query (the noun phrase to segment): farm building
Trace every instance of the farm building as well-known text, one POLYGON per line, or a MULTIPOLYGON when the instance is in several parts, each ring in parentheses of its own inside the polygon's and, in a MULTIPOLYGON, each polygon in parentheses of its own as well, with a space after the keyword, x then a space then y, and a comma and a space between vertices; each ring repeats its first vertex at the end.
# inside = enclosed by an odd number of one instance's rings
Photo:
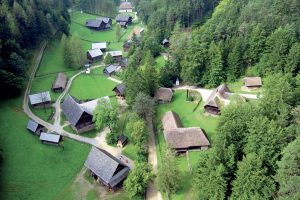
POLYGON ((117 145, 118 147, 122 148, 127 144, 128 140, 128 138, 124 135, 122 134, 118 136, 118 140, 117 145))
POLYGON ((61 135, 54 134, 42 132, 40 135, 40 141, 43 143, 47 144, 58 145, 62 138, 61 135))
POLYGON ((54 83, 53 82, 52 90, 55 92, 60 92, 64 91, 65 88, 67 84, 67 76, 63 73, 59 72, 61 73, 58 73, 58 74, 54 83))
POLYGON ((197 149, 202 150, 209 149, 207 148, 211 145, 210 144, 204 132, 201 128, 197 127, 193 127, 185 128, 182 127, 182 124, 177 113, 171 111, 167 111, 162 118, 163 131, 165 140, 178 152, 185 152, 189 150, 197 149))
POLYGON ((106 50, 107 46, 107 43, 105 42, 101 42, 99 43, 92 43, 92 49, 100 49, 102 52, 106 50))
POLYGON ((128 52, 131 46, 132 42, 130 41, 125 41, 123 45, 123 50, 126 52, 128 52))
POLYGON ((33 120, 29 120, 27 125, 27 129, 31 132, 36 135, 40 135, 41 133, 42 131, 43 133, 44 128, 45 127, 33 120))
POLYGON ((132 40, 134 34, 136 37, 136 39, 140 40, 144 33, 144 28, 137 27, 135 28, 134 29, 128 36, 128 40, 132 40))
POLYGON ((118 63, 122 62, 122 54, 123 56, 122 51, 109 51, 111 52, 107 52, 114 58, 114 62, 118 63))
POLYGON ((87 59, 91 60, 92 61, 96 61, 101 59, 103 54, 103 52, 99 49, 91 49, 93 50, 89 50, 87 53, 87 59))
POLYGON ((127 176, 130 170, 131 169, 122 162, 107 152, 103 150, 101 150, 93 146, 86 160, 84 165, 90 170, 92 176, 100 183, 111 189, 115 189, 121 186, 124 180, 127 176))
POLYGON ((120 83, 120 84, 116 86, 113 90, 116 94, 116 96, 123 97, 125 96, 125 93, 126 87, 124 83, 120 83))
POLYGON ((221 111, 221 108, 225 105, 228 100, 228 98, 230 95, 230 91, 226 84, 222 84, 214 90, 206 101, 204 105, 204 108, 207 113, 215 115, 219 115, 221 111))
POLYGON ((29 95, 29 99, 32 106, 37 108, 40 107, 50 107, 51 105, 51 99, 49 91, 45 92, 43 92, 35 94, 29 95))
POLYGON ((110 65, 104 69, 103 68, 103 73, 106 75, 110 76, 121 70, 121 66, 117 64, 114 64, 110 65))
POLYGON ((128 15, 124 14, 118 14, 116 17, 116 22, 121 25, 122 26, 127 26, 131 24, 132 22, 132 17, 128 15), (123 24, 121 24, 119 23, 123 22, 123 24))
POLYGON ((99 100, 102 99, 110 103, 109 97, 104 97, 90 101, 81 103, 70 95, 67 95, 61 107, 67 119, 71 124, 71 126, 76 132, 80 133, 88 131, 94 129, 93 114, 99 100))
POLYGON ((166 48, 167 48, 171 45, 170 44, 169 40, 165 38, 162 42, 162 45, 166 48))
POLYGON ((245 77, 243 80, 244 86, 249 89, 256 89, 261 87, 262 86, 262 82, 261 77, 245 77))
POLYGON ((125 12, 132 12, 133 8, 131 2, 121 2, 120 6, 119 7, 119 11, 120 13, 125 12))
POLYGON ((111 29, 112 24, 112 20, 109 18, 97 18, 95 19, 91 19, 86 21, 85 26, 91 29, 98 30, 96 31, 105 30, 111 29))
POLYGON ((173 93, 172 89, 163 87, 160 87, 155 93, 154 99, 159 102, 162 103, 167 102, 171 102, 173 94, 173 93))

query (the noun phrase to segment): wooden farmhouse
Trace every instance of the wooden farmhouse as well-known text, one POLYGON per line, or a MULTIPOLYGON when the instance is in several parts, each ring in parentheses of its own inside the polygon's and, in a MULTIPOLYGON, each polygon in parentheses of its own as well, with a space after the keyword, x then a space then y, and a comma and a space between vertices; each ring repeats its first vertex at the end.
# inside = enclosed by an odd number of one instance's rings
POLYGON ((114 62, 117 63, 121 63, 122 61, 122 54, 123 56, 122 51, 109 51, 111 52, 107 52, 114 58, 114 62))
POLYGON ((108 96, 86 102, 80 102, 68 94, 61 106, 64 113, 67 119, 70 123, 72 128, 78 133, 80 133, 88 131, 94 129, 93 114, 99 100, 104 100, 110 103, 109 97, 108 96))
POLYGON ((117 85, 113 90, 115 92, 116 96, 121 97, 125 97, 125 95, 126 85, 123 83, 121 83, 117 85))
POLYGON ((126 27, 132 23, 132 17, 128 15, 124 14, 120 14, 116 16, 116 22, 122 26, 120 27, 126 27))
POLYGON ((65 90, 67 83, 67 76, 63 73, 59 72, 61 73, 58 73, 58 74, 54 83, 53 82, 52 90, 55 92, 63 92, 65 90))
POLYGON ((33 120, 29 120, 27 125, 27 129, 34 134, 39 136, 41 133, 42 132, 44 131, 44 126, 43 126, 35 121, 33 120))
POLYGON ((160 103, 162 103, 171 102, 172 100, 173 93, 172 89, 163 87, 160 87, 155 93, 154 99, 160 103))
POLYGON ((45 92, 43 92, 35 94, 29 95, 29 99, 32 106, 36 108, 49 107, 51 106, 51 99, 49 91, 45 92))
POLYGON ((169 40, 165 38, 162 42, 162 45, 165 47, 163 48, 167 48, 171 45, 170 44, 169 40))
POLYGON ((118 159, 113 156, 107 152, 103 150, 101 150, 93 146, 86 160, 84 165, 89 169, 91 174, 94 178, 97 181, 110 189, 115 189, 119 188, 122 184, 124 180, 128 175, 128 174, 130 170, 131 169, 118 159))
POLYGON ((243 79, 244 87, 245 87, 250 90, 253 89, 257 89, 261 87, 262 86, 262 82, 261 77, 246 77, 243 79))
POLYGON ((107 43, 105 42, 101 42, 99 43, 92 43, 92 49, 99 49, 103 52, 106 51, 107 47, 107 43))
POLYGON ((91 29, 99 31, 102 30, 106 30, 111 29, 112 25, 112 20, 109 18, 98 18, 94 19, 91 19, 86 21, 85 26, 91 29))
POLYGON ((59 145, 59 143, 62 139, 61 135, 54 134, 42 132, 40 135, 40 141, 45 144, 58 145, 59 145))
POLYGON ((167 111, 162 118, 162 121, 164 137, 167 143, 169 143, 171 147, 175 149, 178 153, 185 152, 189 150, 207 150, 210 145, 210 143, 202 129, 198 127, 194 127, 184 128, 183 129, 182 124, 177 113, 171 111, 167 111))
POLYGON ((125 135, 121 134, 120 136, 119 134, 117 145, 118 147, 122 148, 127 144, 128 140, 128 139, 125 135))
POLYGON ((226 103, 227 102, 230 95, 230 91, 226 84, 222 84, 214 90, 206 101, 204 105, 204 108, 207 113, 214 115, 220 115, 221 109, 226 103))
POLYGON ((110 76, 121 70, 121 66, 117 64, 113 64, 111 65, 110 65, 107 67, 103 69, 103 74, 110 76))
POLYGON ((103 52, 99 49, 91 49, 93 50, 89 50, 87 53, 87 59, 88 59, 93 62, 93 61, 97 61, 101 59, 103 54, 103 52))
POLYGON ((132 2, 121 2, 120 6, 119 7, 119 11, 120 13, 127 12, 132 12, 133 11, 133 7, 131 3, 132 2))

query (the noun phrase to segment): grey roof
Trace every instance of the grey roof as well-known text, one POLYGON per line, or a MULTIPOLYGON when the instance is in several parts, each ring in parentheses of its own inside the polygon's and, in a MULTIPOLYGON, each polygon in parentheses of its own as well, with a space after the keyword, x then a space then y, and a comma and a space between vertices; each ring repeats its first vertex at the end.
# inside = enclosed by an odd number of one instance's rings
POLYGON ((33 105, 38 104, 51 101, 51 99, 49 91, 45 92, 43 92, 35 94, 29 95, 29 99, 32 106, 33 105))
POLYGON ((262 86, 262 82, 261 77, 245 77, 243 80, 245 86, 248 87, 258 87, 262 86))
POLYGON ((103 182, 107 185, 113 187, 123 180, 127 175, 130 169, 126 165, 116 158, 107 152, 103 150, 101 150, 93 146, 84 165, 88 168, 99 177, 100 177, 103 182), (124 168, 117 173, 116 174, 116 170, 120 168, 124 168))
POLYGON ((92 58, 98 57, 103 55, 102 51, 99 49, 91 49, 93 50, 89 50, 88 52, 92 58))
POLYGON ((61 73, 58 73, 57 77, 53 85, 53 89, 60 88, 65 88, 67 83, 67 76, 63 73, 59 72, 61 73))
POLYGON ((92 43, 92 49, 101 49, 99 50, 103 49, 106 49, 107 47, 107 43, 105 42, 102 42, 98 43, 92 43))
POLYGON ((117 90, 116 89, 121 93, 119 94, 123 95, 125 94, 126 85, 124 83, 120 83, 120 84, 116 86, 113 90, 117 90))
POLYGON ((96 20, 103 21, 105 23, 109 23, 111 19, 109 18, 103 17, 99 17, 101 18, 96 18, 96 20))
POLYGON ((131 17, 129 15, 123 14, 118 14, 116 17, 116 21, 119 22, 119 21, 122 22, 120 21, 127 22, 129 21, 131 17))
POLYGON ((128 25, 127 24, 127 22, 119 22, 119 25, 124 26, 128 25))
POLYGON ((118 56, 122 56, 122 51, 112 51, 108 52, 112 57, 118 56))
POLYGON ((120 65, 109 65, 109 66, 105 68, 106 72, 110 74, 116 71, 119 66, 120 65))
POLYGON ((204 107, 207 106, 216 107, 220 108, 221 104, 221 102, 220 98, 222 98, 227 99, 229 95, 227 94, 231 92, 230 91, 226 84, 222 84, 214 90, 213 91, 209 97, 206 101, 204 105, 204 107))
POLYGON ((163 45, 170 42, 169 41, 169 40, 165 38, 162 42, 163 45))
POLYGON ((131 9, 133 8, 131 2, 121 2, 120 6, 119 7, 120 10, 124 10, 131 9))
POLYGON ((60 135, 47 133, 42 132, 40 136, 40 140, 45 141, 57 143, 59 142, 61 136, 60 135))
POLYGON ((68 94, 65 99, 61 106, 64 113, 69 122, 74 126, 75 126, 84 112, 84 109, 68 94))
POLYGON ((38 123, 32 120, 29 120, 27 125, 27 129, 33 132, 37 132, 36 131, 39 125, 38 123))
POLYGON ((100 26, 102 22, 102 20, 92 19, 86 21, 86 26, 96 28, 100 27, 100 26))

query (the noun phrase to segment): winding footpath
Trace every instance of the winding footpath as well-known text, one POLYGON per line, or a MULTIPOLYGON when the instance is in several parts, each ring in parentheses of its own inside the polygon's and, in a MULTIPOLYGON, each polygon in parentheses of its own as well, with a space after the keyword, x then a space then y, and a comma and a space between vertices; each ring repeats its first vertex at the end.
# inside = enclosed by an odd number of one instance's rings
MULTIPOLYGON (((61 117, 61 109, 60 105, 63 98, 68 92, 72 84, 72 82, 76 77, 85 72, 85 70, 80 71, 70 78, 66 87, 63 93, 59 96, 57 100, 54 104, 55 111, 54 118, 54 122, 55 123, 51 124, 43 120, 37 116, 31 111, 28 100, 28 96, 31 92, 32 82, 34 78, 43 56, 44 51, 49 41, 44 41, 39 49, 39 53, 37 57, 31 73, 29 79, 25 92, 22 106, 24 111, 27 115, 30 118, 47 128, 49 132, 55 132, 61 135, 72 139, 80 142, 89 144, 105 150, 111 154, 116 157, 120 157, 122 155, 123 159, 126 159, 126 161, 130 167, 133 167, 133 161, 121 154, 122 150, 121 148, 109 146, 105 141, 105 135, 110 132, 108 128, 104 129, 94 138, 89 138, 82 136, 70 133, 62 129, 64 127, 60 125, 61 117)), ((91 67, 91 69, 95 69, 102 66, 100 65, 91 67)))

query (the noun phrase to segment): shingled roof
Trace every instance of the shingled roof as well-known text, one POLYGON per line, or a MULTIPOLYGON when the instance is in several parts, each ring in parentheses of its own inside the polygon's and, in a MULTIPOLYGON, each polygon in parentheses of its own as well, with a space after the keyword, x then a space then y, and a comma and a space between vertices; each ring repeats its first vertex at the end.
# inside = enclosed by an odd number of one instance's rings
POLYGON ((123 83, 121 83, 117 85, 113 90, 113 91, 118 90, 121 95, 124 95, 125 93, 126 85, 123 83))
POLYGON ((131 2, 121 2, 120 6, 119 7, 120 10, 125 10, 132 9, 133 8, 131 2))
POLYGON ((205 106, 218 107, 219 109, 221 105, 221 101, 220 98, 227 99, 229 96, 230 91, 226 84, 222 84, 214 90, 213 91, 209 97, 206 101, 204 105, 205 106))
POLYGON ((113 188, 115 186, 126 178, 130 170, 128 166, 127 166, 119 160, 107 152, 103 150, 101 150, 93 146, 84 165, 100 178, 103 182, 104 184, 113 188))
POLYGON ((262 81, 260 77, 246 77, 243 79, 244 85, 244 86, 249 87, 258 87, 262 86, 262 81))
POLYGON ((101 49, 99 50, 103 49, 106 49, 107 47, 107 43, 105 42, 102 42, 98 43, 92 43, 92 49, 101 49))
POLYGON ((188 128, 177 128, 165 131, 164 132, 164 136, 166 140, 173 148, 178 149, 185 148, 183 149, 194 147, 205 146, 209 146, 210 144, 202 129, 198 127, 192 127, 188 128))
POLYGON ((49 142, 58 143, 60 140, 61 136, 56 134, 46 133, 42 132, 40 136, 40 140, 49 142))
POLYGON ((29 120, 27 125, 27 129, 33 132, 34 134, 36 132, 39 125, 38 123, 32 120, 29 120))
POLYGON ((99 57, 97 56, 102 56, 103 54, 101 50, 97 48, 98 49, 93 49, 88 51, 88 52, 92 58, 99 57))
POLYGON ((155 93, 155 94, 154 98, 159 101, 161 101, 170 102, 172 99, 173 93, 172 89, 163 87, 160 87, 155 93))
POLYGON ((57 77, 54 83, 52 88, 55 89, 63 88, 63 90, 66 86, 67 82, 67 76, 63 73, 59 72, 61 73, 58 73, 57 77))
POLYGON ((50 102, 51 100, 50 94, 48 90, 47 92, 43 92, 35 94, 29 95, 29 98, 31 105, 39 104, 41 103, 50 102))
POLYGON ((162 123, 164 130, 169 130, 177 128, 181 128, 182 126, 182 124, 179 117, 176 112, 171 111, 167 111, 169 112, 166 112, 162 118, 162 123))
POLYGON ((101 25, 102 21, 103 20, 91 19, 86 21, 86 26, 88 27, 97 28, 101 25))
POLYGON ((112 57, 121 56, 122 56, 122 51, 112 51, 108 52, 112 57))
POLYGON ((125 14, 118 14, 116 17, 116 21, 119 22, 127 22, 131 20, 129 19, 133 17, 130 16, 125 14))

